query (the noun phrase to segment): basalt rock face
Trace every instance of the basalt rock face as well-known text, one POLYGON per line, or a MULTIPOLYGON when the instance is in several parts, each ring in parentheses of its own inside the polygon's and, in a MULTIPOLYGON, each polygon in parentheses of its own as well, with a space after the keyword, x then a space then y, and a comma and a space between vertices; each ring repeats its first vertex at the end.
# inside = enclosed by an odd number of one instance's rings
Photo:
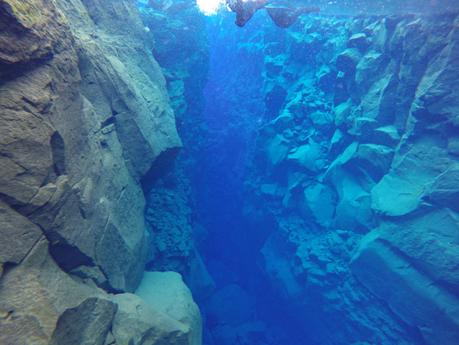
POLYGON ((269 114, 273 117, 260 131, 248 196, 247 212, 250 217, 262 219, 268 217, 276 218, 277 228, 262 248, 266 271, 286 302, 298 306, 298 319, 306 325, 314 325, 313 340, 320 344, 349 344, 358 342, 388 344, 457 344, 459 340, 459 299, 457 283, 458 236, 457 179, 458 154, 456 150, 459 114, 458 89, 455 84, 459 77, 459 40, 458 19, 454 14, 435 18, 399 17, 364 19, 307 19, 286 34, 285 42, 270 39, 265 60, 267 94, 282 95, 281 103, 269 114))
MULTIPOLYGON (((108 292, 134 292, 141 280, 147 255, 147 233, 144 218, 145 201, 141 185, 153 175, 158 174, 166 161, 173 158, 181 143, 176 130, 174 114, 170 107, 162 73, 151 53, 148 36, 131 1, 68 0, 55 2, 50 0, 2 0, 0 4, 0 232, 2 239, 0 246, 0 336, 2 344, 94 344, 117 343, 110 330, 119 308, 108 292)), ((155 344, 144 340, 141 344, 155 344)))

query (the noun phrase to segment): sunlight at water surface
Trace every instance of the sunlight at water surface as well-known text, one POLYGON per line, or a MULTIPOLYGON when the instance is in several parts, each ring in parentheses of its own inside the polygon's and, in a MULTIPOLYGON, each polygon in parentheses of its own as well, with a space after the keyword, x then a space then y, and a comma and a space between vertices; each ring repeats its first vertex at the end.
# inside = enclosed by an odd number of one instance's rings
POLYGON ((201 12, 207 15, 212 15, 217 13, 220 8, 224 5, 225 1, 223 0, 197 0, 196 2, 201 12))

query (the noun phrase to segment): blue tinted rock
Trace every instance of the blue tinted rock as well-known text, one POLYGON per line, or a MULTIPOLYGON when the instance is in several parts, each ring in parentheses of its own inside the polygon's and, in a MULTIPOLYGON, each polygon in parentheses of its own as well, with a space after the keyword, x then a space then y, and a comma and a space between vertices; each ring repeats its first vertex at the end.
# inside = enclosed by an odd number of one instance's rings
POLYGON ((447 170, 451 163, 444 150, 440 147, 436 146, 436 142, 426 137, 423 141, 411 146, 405 154, 396 155, 393 162, 391 171, 381 179, 381 181, 371 190, 372 200, 372 207, 375 211, 388 216, 400 216, 408 214, 414 211, 423 204, 423 197, 426 190, 426 185, 431 182, 434 178, 447 170))
POLYGON ((379 181, 389 170, 391 166, 392 160, 394 153, 393 149, 386 146, 371 144, 360 144, 357 151, 355 155, 356 162, 355 162, 358 167, 366 171, 375 181, 379 181))
POLYGON ((457 211, 459 211, 459 164, 454 164, 443 173, 436 177, 434 181, 428 186, 428 190, 424 197, 428 200, 444 207, 448 207, 457 211))
POLYGON ((329 66, 325 65, 324 65, 316 72, 316 76, 317 82, 319 86, 323 91, 327 92, 331 92, 333 89, 335 85, 336 76, 336 72, 331 70, 329 66))
POLYGON ((325 163, 322 159, 323 154, 321 146, 311 139, 308 144, 300 146, 293 150, 288 154, 288 160, 306 169, 311 172, 316 172, 323 168, 325 163))
POLYGON ((352 104, 350 100, 347 101, 339 104, 335 106, 334 110, 335 116, 335 123, 337 127, 341 127, 347 123, 348 123, 350 115, 351 115, 352 108, 352 104))
POLYGON ((153 309, 160 312, 181 323, 189 330, 187 345, 200 345, 202 340, 202 324, 200 312, 198 307, 194 302, 190 291, 183 281, 181 275, 175 272, 145 272, 144 276, 141 283, 136 291, 136 295, 140 297, 153 309))
POLYGON ((337 56, 336 61, 336 67, 339 71, 343 72, 347 75, 349 76, 353 76, 356 70, 356 67, 358 63, 361 58, 361 54, 360 53, 357 49, 353 48, 349 48, 337 56))
POLYGON ((390 147, 392 147, 398 144, 400 140, 400 136, 395 126, 384 126, 376 128, 369 136, 367 140, 372 143, 384 145, 390 147))
MULTIPOLYGON (((425 218, 405 232, 403 227, 397 227, 394 231, 400 232, 395 246, 406 244, 403 251, 409 248, 409 256, 407 257, 396 248, 393 243, 386 242, 391 236, 385 237, 380 233, 386 230, 373 231, 362 240, 359 249, 353 259, 351 265, 352 271, 360 281, 379 298, 383 299, 394 313, 410 326, 416 328, 428 345, 443 344, 454 345, 459 341, 459 318, 457 313, 458 297, 450 292, 457 290, 451 290, 439 284, 437 279, 424 273, 422 269, 418 270, 419 259, 423 262, 430 257, 432 264, 437 265, 439 260, 445 262, 440 256, 434 254, 440 248, 435 248, 437 239, 427 228, 432 227, 441 231, 457 231, 457 221, 453 221, 453 227, 448 230, 444 227, 448 223, 435 224, 439 219, 435 219, 433 223, 422 225, 425 218), (411 236, 405 239, 406 235, 411 236)), ((449 252, 451 238, 447 236, 441 246, 446 245, 449 252)), ((452 266, 453 272, 458 270, 452 266)))
POLYGON ((355 33, 357 34, 353 34, 349 39, 347 45, 351 48, 356 48, 360 51, 363 52, 367 49, 370 44, 369 40, 366 34, 364 33, 355 33))
POLYGON ((359 232, 368 230, 372 228, 374 224, 373 215, 371 208, 371 197, 366 187, 368 181, 363 180, 356 178, 352 175, 341 171, 340 178, 341 180, 336 187, 338 191, 339 199, 336 208, 335 221, 334 226, 341 229, 347 229, 359 232))
POLYGON ((269 162, 273 166, 278 164, 282 162, 287 156, 289 149, 288 141, 284 137, 280 135, 275 135, 268 143, 266 148, 269 162))
POLYGON ((305 206, 313 217, 315 221, 319 224, 324 227, 328 227, 331 223, 333 219, 335 211, 336 203, 336 196, 331 188, 323 184, 317 183, 304 188, 305 206))

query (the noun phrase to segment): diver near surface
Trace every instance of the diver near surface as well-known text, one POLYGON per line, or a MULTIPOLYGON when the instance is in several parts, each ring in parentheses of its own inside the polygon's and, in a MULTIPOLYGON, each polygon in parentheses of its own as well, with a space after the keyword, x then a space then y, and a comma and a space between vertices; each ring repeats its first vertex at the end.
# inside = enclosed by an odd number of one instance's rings
POLYGON ((266 9, 268 14, 276 25, 282 28, 286 28, 292 25, 300 15, 321 11, 320 9, 315 7, 305 7, 301 6, 297 7, 292 7, 288 5, 277 4, 271 0, 226 0, 227 5, 232 11, 236 13, 236 25, 242 27, 251 19, 255 12, 261 9, 266 9))

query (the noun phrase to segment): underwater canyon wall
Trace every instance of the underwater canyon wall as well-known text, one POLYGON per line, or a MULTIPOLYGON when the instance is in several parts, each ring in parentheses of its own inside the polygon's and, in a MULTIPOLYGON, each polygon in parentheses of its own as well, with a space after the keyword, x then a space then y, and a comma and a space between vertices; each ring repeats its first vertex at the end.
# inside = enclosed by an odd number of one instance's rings
POLYGON ((151 36, 145 30, 133 2, 125 0, 102 1, 96 0, 1 0, 0 5, 0 204, 0 344, 156 344, 160 342, 171 344, 200 344, 200 314, 179 274, 169 272, 144 274, 150 235, 144 219, 145 198, 141 187, 160 174, 181 147, 162 72, 151 53, 151 36))
POLYGON ((286 303, 296 304, 298 316, 317 344, 377 343, 382 344, 457 344, 459 340, 459 302, 457 272, 459 222, 458 213, 458 153, 457 148, 459 108, 457 81, 459 77, 459 41, 458 18, 455 14, 435 17, 406 16, 368 19, 320 18, 305 20, 286 33, 284 40, 278 40, 273 32, 264 36, 266 91, 270 120, 259 130, 255 160, 251 166, 252 174, 247 180, 250 187, 246 195, 246 215, 254 219, 275 218, 278 229, 270 235, 261 250, 265 269, 286 303))

